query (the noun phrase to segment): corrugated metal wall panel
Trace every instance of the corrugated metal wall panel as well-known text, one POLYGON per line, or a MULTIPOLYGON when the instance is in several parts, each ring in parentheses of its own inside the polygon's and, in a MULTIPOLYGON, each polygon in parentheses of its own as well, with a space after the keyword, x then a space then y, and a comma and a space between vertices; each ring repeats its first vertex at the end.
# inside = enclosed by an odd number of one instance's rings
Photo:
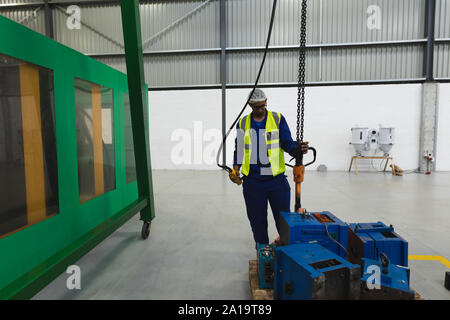
POLYGON ((420 39, 424 38, 425 1, 420 0, 340 0, 314 0, 317 1, 323 1, 323 43, 330 43, 364 42, 379 41, 404 40, 420 39), (367 10, 372 5, 379 6, 381 14, 381 29, 368 29, 368 20, 374 11, 367 10))
MULTIPOLYGON (((297 82, 298 72, 298 51, 270 51, 267 56, 265 65, 260 78, 260 83, 276 83, 297 82)), ((232 52, 227 55, 228 63, 227 62, 228 83, 233 84, 248 84, 254 82, 259 69, 263 53, 261 52, 232 52)), ((319 52, 317 50, 307 52, 307 56, 306 75, 307 81, 318 81, 318 68, 319 52)))
POLYGON ((172 86, 191 85, 210 85, 220 83, 220 54, 209 53, 207 54, 168 55, 144 56, 144 67, 146 76, 146 80, 150 87, 172 86))
MULTIPOLYGON (((425 0, 308 0, 308 44, 411 40, 424 38, 425 0), (367 20, 370 15, 367 10, 370 5, 378 5, 381 10, 381 30, 368 30, 367 20)), ((404 44, 378 47, 334 48, 308 50, 307 71, 307 81, 352 81, 421 78, 423 69, 423 45, 404 44)), ((69 30, 66 25, 67 16, 59 10, 54 10, 55 37, 59 41, 77 50, 88 54, 105 53, 123 53, 123 40, 119 5, 99 5, 82 4, 81 20, 89 26, 82 26, 81 30, 69 30)), ((216 53, 203 54, 177 54, 145 56, 145 68, 148 73, 147 80, 152 86, 170 86, 220 84, 219 71, 220 55, 216 53)), ((220 44, 220 0, 210 0, 206 5, 156 38, 145 50, 149 51, 218 48, 220 44)), ((227 47, 247 47, 264 46, 267 34, 273 0, 227 0, 227 47)), ((207 0, 153 0, 141 5, 142 38, 144 42, 186 14, 203 4, 207 0)), ((299 19, 301 0, 279 0, 272 38, 271 46, 297 45, 299 41, 299 19)), ((274 50, 269 53, 267 63, 260 83, 296 82, 298 52, 274 50)), ((263 52, 233 51, 228 53, 228 79, 231 84, 253 83, 263 52)), ((437 0, 436 38, 450 38, 450 0, 437 0)), ((435 71, 437 77, 449 77, 450 44, 437 43, 436 48, 435 71)), ((36 17, 28 22, 33 30, 44 33, 45 27, 43 10, 39 10, 36 17)), ((2 9, 1 13, 17 21, 34 10, 24 9, 2 9)), ((124 59, 115 57, 98 59, 120 70, 125 72, 124 59)))
MULTIPOLYGON (((308 50, 306 78, 307 82, 345 82, 379 80, 417 79, 422 77, 423 45, 411 45, 409 46, 389 47, 389 46, 365 48, 339 48, 323 50, 321 57, 318 50, 308 50)), ((272 51, 268 54, 265 67, 262 73, 260 83, 274 83, 297 82, 298 53, 294 51, 274 52, 272 51)), ((228 57, 228 72, 229 84, 253 83, 262 57, 262 53, 241 53, 231 53, 228 57)))
POLYGON ((39 8, 3 8, 0 12, 0 14, 12 20, 22 24, 29 28, 42 34, 45 34, 45 16, 44 12, 43 7, 39 8))
POLYGON ((87 54, 102 53, 117 53, 124 52, 123 45, 123 37, 120 7, 116 5, 104 5, 86 6, 80 6, 81 14, 81 22, 88 25, 88 26, 82 24, 80 29, 69 29, 67 25, 68 16, 66 12, 68 6, 59 6, 53 11, 54 19, 55 39, 60 42, 76 50, 87 54))
MULTIPOLYGON (((213 85, 219 83, 220 75, 220 58, 218 54, 210 54, 169 55, 144 56, 144 66, 146 78, 146 83, 151 87, 190 85, 213 85)), ((100 57, 95 59, 110 66, 126 74, 125 57, 100 57)))
POLYGON ((423 46, 419 45, 412 45, 408 46, 390 47, 389 46, 366 48, 347 48, 324 50, 322 56, 322 81, 352 81, 412 79, 421 78, 423 71, 423 46))
POLYGON ((141 9, 142 37, 145 50, 172 50, 187 49, 210 48, 216 48, 220 47, 220 38, 219 31, 220 27, 219 8, 220 2, 217 0, 212 0, 198 10, 155 38, 152 38, 161 31, 190 12, 202 5, 205 1, 195 0, 171 1, 166 0, 152 2, 141 5, 141 9), (147 40, 154 39, 147 43, 147 40))
POLYGON ((107 65, 111 66, 111 67, 124 73, 126 73, 126 70, 125 57, 97 57, 95 59, 107 65))
POLYGON ((436 3, 436 27, 435 34, 437 38, 450 38, 450 0, 437 0, 436 3))
MULTIPOLYGON (((56 39, 61 42, 79 51, 86 53, 114 53, 123 52, 123 49, 116 43, 123 44, 123 36, 121 26, 121 17, 119 5, 99 5, 91 6, 82 4, 81 9, 81 21, 99 32, 95 32, 89 28, 82 26, 81 30, 69 30, 66 25, 67 15, 59 10, 55 10, 55 21, 56 39), (114 42, 107 39, 112 38, 114 42)), ((220 46, 219 25, 219 1, 213 0, 206 5, 150 42, 143 49, 147 51, 172 50, 207 48, 216 48, 220 46)), ((165 0, 146 3, 141 5, 142 39, 144 43, 162 30, 187 13, 201 5, 204 1, 196 0, 172 1, 165 0)), ((60 8, 66 9, 66 6, 60 8)))
MULTIPOLYGON (((266 41, 273 0, 229 0, 226 2, 227 18, 227 47, 233 47, 264 46, 266 41)), ((270 45, 295 45, 299 43, 299 35, 300 9, 301 1, 297 0, 279 0, 273 28, 272 38, 270 45)), ((319 38, 320 23, 319 19, 320 9, 318 0, 308 2, 308 18, 307 43, 319 43, 319 38)))
POLYGON ((435 56, 434 63, 435 77, 438 78, 443 78, 450 79, 450 44, 437 44, 435 48, 435 56))

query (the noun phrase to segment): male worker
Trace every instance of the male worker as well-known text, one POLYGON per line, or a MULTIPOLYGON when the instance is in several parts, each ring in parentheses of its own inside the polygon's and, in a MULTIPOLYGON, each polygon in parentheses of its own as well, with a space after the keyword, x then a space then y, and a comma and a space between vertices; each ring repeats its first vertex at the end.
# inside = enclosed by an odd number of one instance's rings
MULTIPOLYGON (((252 113, 240 119, 237 125, 237 137, 235 141, 234 162, 233 170, 230 174, 230 178, 235 184, 241 185, 240 170, 243 175, 243 190, 247 211, 247 215, 252 229, 255 243, 268 244, 267 205, 269 201, 272 210, 277 230, 279 231, 280 211, 290 212, 290 187, 285 174, 285 166, 284 151, 295 157, 298 146, 297 142, 293 141, 290 130, 284 117, 279 113, 266 110, 267 100, 265 93, 261 89, 256 89, 250 99, 249 104, 252 109, 252 113)), ((308 150, 308 142, 304 142, 301 149, 305 154, 308 150)), ((275 241, 279 241, 279 236, 275 241)))

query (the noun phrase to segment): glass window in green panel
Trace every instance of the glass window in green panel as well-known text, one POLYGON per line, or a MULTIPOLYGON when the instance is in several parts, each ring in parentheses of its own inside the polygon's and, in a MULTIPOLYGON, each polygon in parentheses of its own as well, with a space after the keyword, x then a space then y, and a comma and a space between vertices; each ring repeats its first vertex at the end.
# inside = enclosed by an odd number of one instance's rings
POLYGON ((53 72, 48 69, 0 54, 0 238, 46 219, 59 212, 57 166, 53 72))
MULTIPOLYGON (((125 143, 126 165, 126 182, 128 183, 136 180, 136 170, 134 150, 134 143, 132 129, 132 125, 129 95, 128 93, 124 93, 124 113, 125 135, 125 143)), ((146 105, 144 107, 144 121, 146 132, 148 138, 148 109, 146 105)))
POLYGON ((75 79, 76 120, 77 134, 78 169, 79 195, 80 204, 105 193, 115 189, 115 161, 114 146, 113 115, 113 90, 81 79, 75 79))

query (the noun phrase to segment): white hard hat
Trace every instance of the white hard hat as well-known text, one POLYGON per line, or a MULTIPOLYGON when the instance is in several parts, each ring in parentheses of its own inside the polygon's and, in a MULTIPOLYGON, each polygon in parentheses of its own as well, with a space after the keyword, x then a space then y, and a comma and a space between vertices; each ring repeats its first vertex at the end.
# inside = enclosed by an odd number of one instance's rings
POLYGON ((249 96, 250 100, 249 101, 250 105, 251 104, 262 102, 266 100, 267 98, 264 92, 260 89, 255 89, 255 90, 252 95, 250 99, 250 93, 251 94, 253 92, 250 92, 249 96))

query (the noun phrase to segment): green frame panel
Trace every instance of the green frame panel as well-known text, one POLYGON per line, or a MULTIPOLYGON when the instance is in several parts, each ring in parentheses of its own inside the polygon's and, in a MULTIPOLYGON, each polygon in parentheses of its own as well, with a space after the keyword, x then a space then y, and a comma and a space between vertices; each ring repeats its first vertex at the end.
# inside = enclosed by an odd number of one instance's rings
POLYGON ((127 184, 125 166, 123 93, 128 92, 128 80, 126 75, 116 70, 4 17, 0 15, 0 53, 53 70, 54 78, 54 90, 59 196, 59 214, 10 235, 0 240, 0 299, 19 298, 30 298, 73 263, 111 233, 133 215, 139 211, 153 207, 153 195, 138 197, 137 181, 127 184), (108 87, 113 89, 114 109, 114 122, 116 189, 79 205, 76 123, 75 116, 75 93, 74 78, 79 78, 108 87))

